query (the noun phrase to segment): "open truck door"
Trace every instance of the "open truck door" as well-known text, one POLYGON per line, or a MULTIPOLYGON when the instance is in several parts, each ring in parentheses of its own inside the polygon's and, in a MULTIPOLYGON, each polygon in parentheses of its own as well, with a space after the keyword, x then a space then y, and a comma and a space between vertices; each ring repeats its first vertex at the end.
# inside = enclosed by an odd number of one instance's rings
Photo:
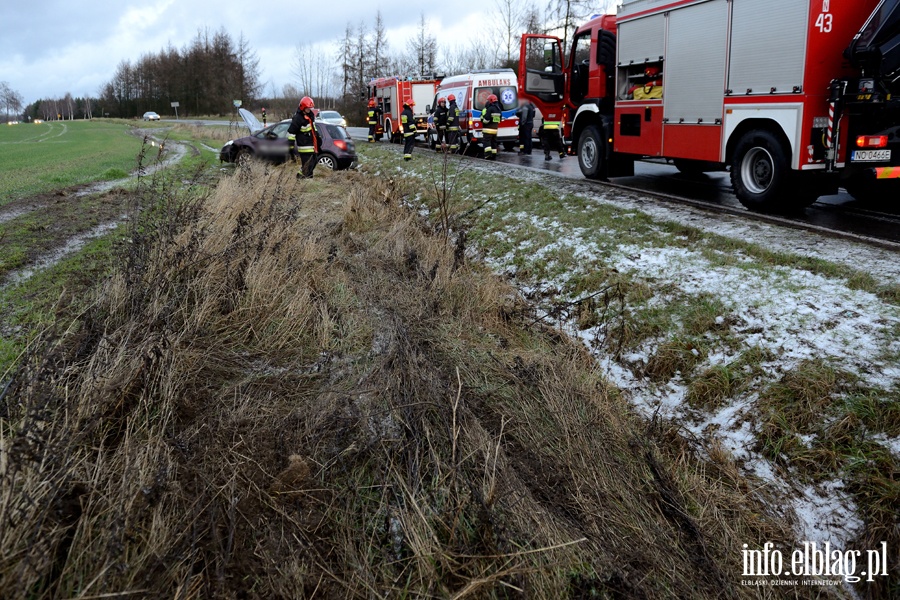
POLYGON ((556 37, 539 34, 522 34, 518 75, 519 97, 533 101, 545 120, 565 123, 564 111, 565 101, 566 79, 563 63, 562 41, 556 37))

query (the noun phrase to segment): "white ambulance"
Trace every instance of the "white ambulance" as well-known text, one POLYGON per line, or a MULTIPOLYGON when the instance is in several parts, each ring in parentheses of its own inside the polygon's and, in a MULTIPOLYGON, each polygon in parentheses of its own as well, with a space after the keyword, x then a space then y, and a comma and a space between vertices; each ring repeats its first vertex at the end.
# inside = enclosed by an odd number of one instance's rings
MULTIPOLYGON (((498 134, 498 141, 507 150, 515 150, 518 146, 518 120, 516 113, 518 106, 518 83, 515 71, 511 69, 497 69, 471 72, 442 79, 438 87, 429 111, 433 110, 437 104, 438 99, 454 95, 460 111, 460 145, 473 144, 478 145, 482 136, 480 118, 488 97, 492 94, 496 95, 502 110, 502 118, 498 134)), ((436 132, 432 124, 433 119, 429 117, 429 142, 433 148, 436 141, 436 132)))

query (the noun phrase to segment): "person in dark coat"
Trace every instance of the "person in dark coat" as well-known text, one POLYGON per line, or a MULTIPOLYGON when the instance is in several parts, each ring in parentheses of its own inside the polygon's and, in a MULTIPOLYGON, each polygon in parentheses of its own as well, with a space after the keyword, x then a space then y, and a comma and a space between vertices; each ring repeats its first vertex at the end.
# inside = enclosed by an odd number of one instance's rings
POLYGON ((542 125, 540 129, 540 136, 545 156, 545 161, 551 161, 550 151, 554 150, 558 151, 560 160, 566 157, 562 134, 562 123, 559 121, 542 119, 542 125))
POLYGON ((369 127, 368 138, 368 142, 376 142, 376 137, 377 129, 380 122, 381 115, 383 114, 381 108, 378 106, 375 98, 370 98, 368 103, 367 118, 367 123, 369 127))
POLYGON ((404 138, 404 160, 408 161, 412 159, 412 154, 415 142, 415 137, 417 133, 417 129, 412 108, 416 103, 412 100, 408 100, 403 103, 403 110, 400 116, 401 126, 404 138))
POLYGON ((456 102, 456 98, 454 94, 450 94, 448 97, 449 104, 447 118, 447 141, 449 145, 449 153, 455 153, 459 151, 460 111, 456 102))
POLYGON ((296 178, 311 178, 318 159, 318 154, 322 143, 321 136, 316 129, 315 122, 315 116, 313 112, 314 102, 310 97, 304 96, 301 101, 288 129, 288 140, 290 156, 294 159, 299 153, 300 167, 296 178))
POLYGON ((534 125, 535 107, 531 101, 525 100, 519 108, 517 114, 519 121, 519 155, 532 155, 532 138, 534 125))
POLYGON ((448 111, 445 98, 440 97, 433 113, 433 121, 437 134, 436 151, 444 151, 447 135, 448 111))
POLYGON ((497 137, 502 117, 502 110, 495 94, 490 94, 485 105, 481 118, 485 158, 488 160, 496 160, 498 150, 497 137))

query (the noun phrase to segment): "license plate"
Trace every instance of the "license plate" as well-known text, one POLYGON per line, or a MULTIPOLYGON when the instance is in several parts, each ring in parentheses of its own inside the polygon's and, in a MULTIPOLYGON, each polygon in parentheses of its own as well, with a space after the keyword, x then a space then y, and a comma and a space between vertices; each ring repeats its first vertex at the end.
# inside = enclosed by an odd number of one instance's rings
POLYGON ((857 150, 852 152, 851 157, 851 161, 860 162, 874 162, 887 161, 891 160, 891 149, 885 150, 857 150))

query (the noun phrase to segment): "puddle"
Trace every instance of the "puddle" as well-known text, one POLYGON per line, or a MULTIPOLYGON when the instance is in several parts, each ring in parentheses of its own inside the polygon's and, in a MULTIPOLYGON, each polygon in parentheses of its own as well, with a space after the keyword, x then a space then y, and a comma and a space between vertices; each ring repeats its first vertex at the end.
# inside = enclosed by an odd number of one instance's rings
POLYGON ((123 214, 117 220, 101 224, 88 231, 77 235, 67 240, 64 245, 49 252, 40 257, 37 261, 26 267, 17 271, 10 272, 5 279, 0 287, 4 287, 12 285, 17 285, 29 279, 37 273, 54 265, 67 256, 79 250, 90 240, 99 237, 112 230, 127 219, 127 215, 123 214))

